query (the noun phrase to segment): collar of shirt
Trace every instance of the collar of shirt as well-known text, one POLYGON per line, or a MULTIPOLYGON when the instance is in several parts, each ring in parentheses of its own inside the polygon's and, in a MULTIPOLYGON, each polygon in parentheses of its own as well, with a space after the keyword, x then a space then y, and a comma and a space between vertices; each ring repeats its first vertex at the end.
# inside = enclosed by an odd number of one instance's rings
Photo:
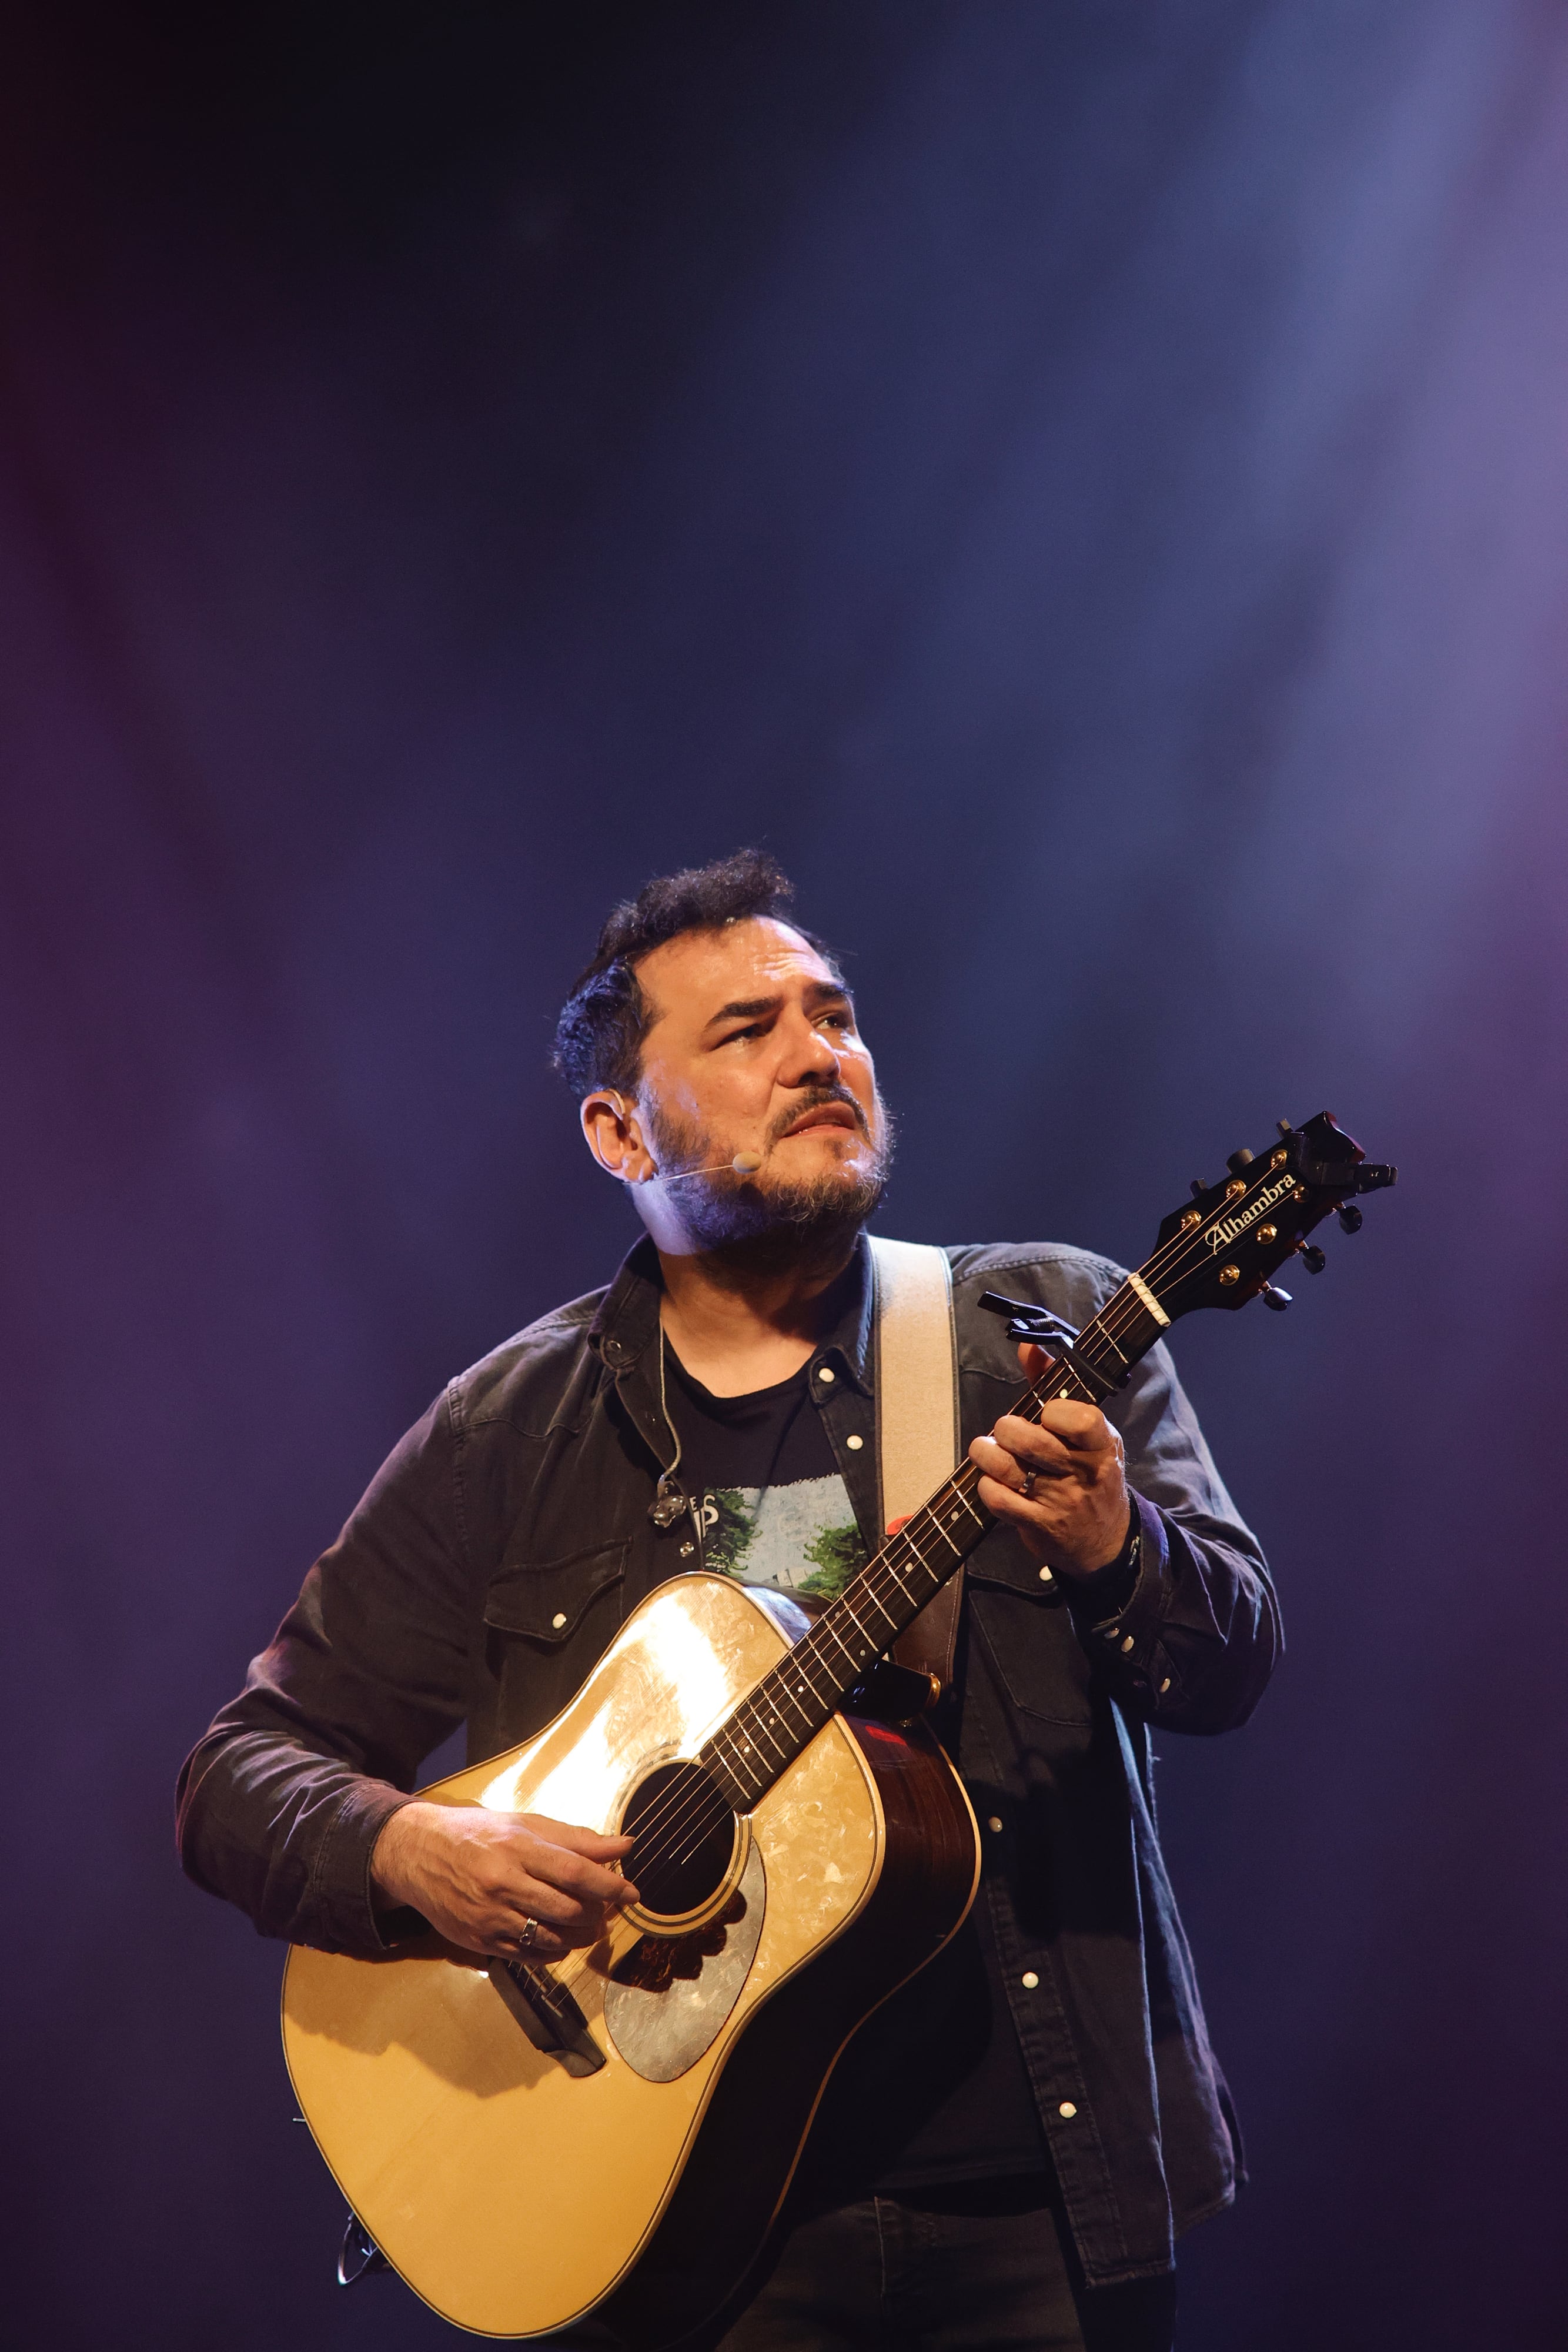
MULTIPOLYGON (((587 1337, 609 1371, 618 1380, 652 1353, 659 1330, 659 1304, 663 1288, 657 1253, 651 1237, 643 1236, 628 1254, 593 1318, 587 1337)), ((810 1359, 812 1394, 817 1394, 823 1368, 849 1382, 868 1399, 873 1395, 873 1297, 870 1247, 863 1233, 857 1236, 839 1314, 810 1359)))

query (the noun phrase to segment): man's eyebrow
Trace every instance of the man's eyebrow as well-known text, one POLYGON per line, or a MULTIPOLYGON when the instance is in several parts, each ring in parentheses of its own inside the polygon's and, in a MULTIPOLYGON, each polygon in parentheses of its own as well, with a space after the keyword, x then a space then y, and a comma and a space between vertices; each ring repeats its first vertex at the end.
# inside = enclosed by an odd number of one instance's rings
MULTIPOLYGON (((784 1002, 782 994, 776 994, 747 1000, 734 1000, 722 1006, 704 1026, 707 1028, 736 1019, 753 1019, 779 1009, 784 1002)), ((815 981, 807 985, 803 992, 807 1002, 815 1005, 826 1001, 841 1001, 853 1004, 848 988, 839 982, 815 981)))

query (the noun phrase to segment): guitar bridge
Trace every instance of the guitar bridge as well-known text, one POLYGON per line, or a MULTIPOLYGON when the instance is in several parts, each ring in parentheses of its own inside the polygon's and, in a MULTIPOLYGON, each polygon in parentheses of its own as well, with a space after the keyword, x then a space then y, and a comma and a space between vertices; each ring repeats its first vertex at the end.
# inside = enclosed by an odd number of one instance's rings
POLYGON ((605 2054, 589 2033, 586 2017, 571 1994, 543 1966, 497 1956, 489 1961, 487 1978, 536 2050, 557 2058, 570 2076, 582 2077, 596 2072, 606 2063, 605 2054))

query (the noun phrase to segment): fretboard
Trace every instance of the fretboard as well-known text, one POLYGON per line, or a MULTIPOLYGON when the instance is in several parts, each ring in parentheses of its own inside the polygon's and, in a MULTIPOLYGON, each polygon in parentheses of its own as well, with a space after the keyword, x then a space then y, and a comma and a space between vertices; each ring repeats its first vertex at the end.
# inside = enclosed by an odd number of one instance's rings
MULTIPOLYGON (((737 1810, 749 1811, 828 1720, 878 1657, 884 1654, 996 1523, 978 1498, 981 1473, 967 1460, 878 1552, 707 1740, 698 1754, 737 1810)), ((1058 1399, 1093 1402, 1099 1388, 1120 1385, 1131 1367, 1157 1341, 1166 1325, 1139 1275, 1125 1280, 1075 1343, 1074 1352, 1089 1368, 1084 1379, 1070 1360, 1057 1360, 1042 1380, 1025 1391, 1010 1409, 1019 1418, 1038 1423, 1044 1404, 1058 1399)))

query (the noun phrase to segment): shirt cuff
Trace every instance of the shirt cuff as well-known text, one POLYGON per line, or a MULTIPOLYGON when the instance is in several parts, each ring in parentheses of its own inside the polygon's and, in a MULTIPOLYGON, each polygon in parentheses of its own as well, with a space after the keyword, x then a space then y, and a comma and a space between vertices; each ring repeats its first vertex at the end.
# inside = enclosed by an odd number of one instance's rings
POLYGON ((1142 1546, 1142 1522, 1136 1496, 1131 1496, 1126 1538, 1119 1554, 1103 1567, 1091 1573, 1062 1580, 1068 1587, 1074 1614, 1082 1616, 1092 1626, 1122 1612, 1136 1588, 1142 1546))
POLYGON ((1120 1685, 1134 1703, 1146 1710, 1170 1693, 1171 1675, 1159 1641, 1170 1570, 1166 1528, 1157 1508, 1135 1493, 1131 1499, 1138 1524, 1130 1539, 1134 1556, 1129 1563, 1125 1555, 1090 1579, 1080 1580, 1080 1592, 1098 1598, 1103 1613, 1085 1624, 1086 1612, 1076 1593, 1071 1596, 1084 1644, 1114 1685, 1120 1685), (1114 1596, 1108 1582, 1095 1595, 1100 1578, 1109 1580, 1115 1574, 1122 1580, 1122 1595, 1114 1596))
POLYGON ((375 1844, 387 1819, 415 1799, 382 1781, 367 1778, 353 1782, 322 1845, 308 1899, 309 1942, 322 1948, 369 1957, 382 1953, 412 1930, 417 1916, 404 1908, 377 1910, 370 1866, 375 1844))

